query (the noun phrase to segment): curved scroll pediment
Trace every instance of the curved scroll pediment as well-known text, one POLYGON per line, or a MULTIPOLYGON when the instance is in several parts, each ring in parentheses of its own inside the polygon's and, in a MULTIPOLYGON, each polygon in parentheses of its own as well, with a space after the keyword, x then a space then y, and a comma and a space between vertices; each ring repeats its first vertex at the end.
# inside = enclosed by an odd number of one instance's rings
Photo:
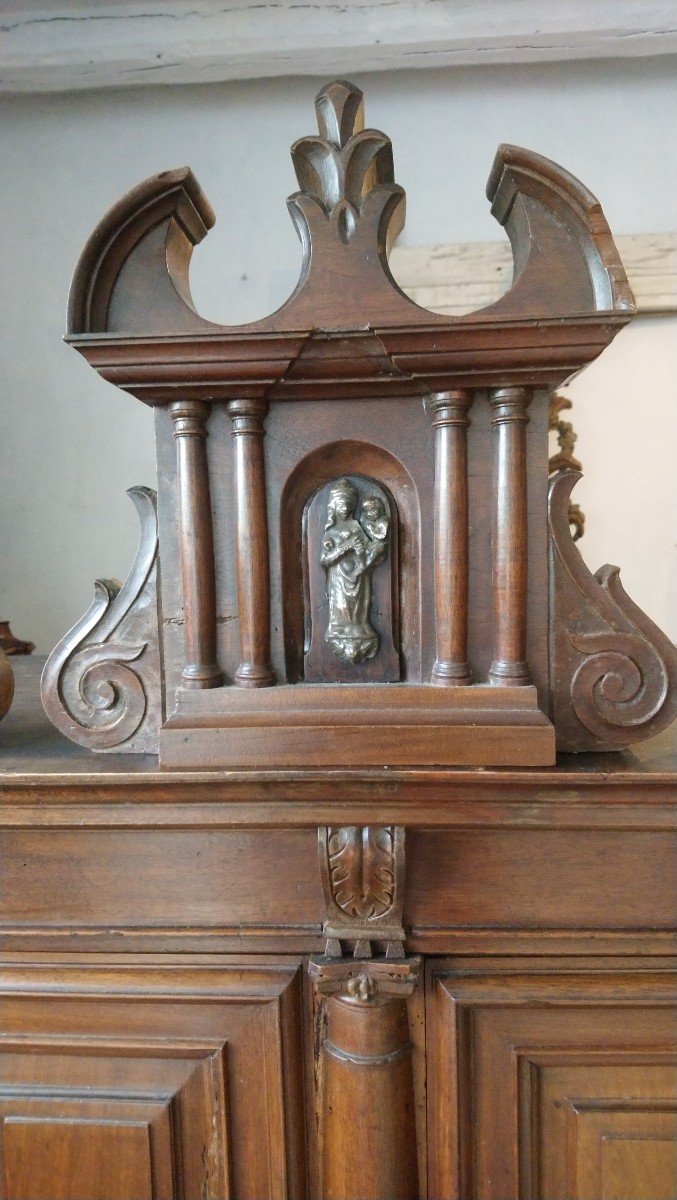
MULTIPOLYGON (((337 80, 323 88, 316 99, 319 134, 298 139, 291 151, 300 190, 287 201, 304 250, 301 278, 291 298, 273 316, 238 328, 251 331, 350 328, 383 324, 454 324, 475 319, 520 318, 633 310, 628 282, 599 202, 578 180, 548 159, 515 146, 500 146, 486 187, 493 214, 506 229, 514 254, 514 286, 490 309, 458 319, 430 313, 406 297, 392 277, 387 264, 388 251, 404 223, 405 192, 395 183, 391 142, 381 131, 364 128, 362 92, 349 83, 337 80)), ((188 275, 191 252, 215 221, 213 211, 188 167, 150 178, 128 193, 104 218, 87 243, 76 269, 69 304, 69 334, 104 333, 152 334, 230 329, 199 317, 192 304, 188 275)))
POLYGON ((364 128, 362 92, 347 82, 337 81, 322 89, 316 100, 319 134, 301 138, 291 149, 300 189, 286 201, 302 245, 301 277, 291 297, 272 316, 236 327, 213 323, 195 312, 188 277, 192 251, 215 221, 211 208, 189 168, 163 173, 140 184, 110 210, 88 240, 75 272, 69 303, 68 338, 103 377, 152 404, 168 402, 179 383, 198 399, 225 399, 233 395, 292 396, 305 380, 305 372, 332 389, 337 345, 346 339, 371 339, 371 347, 355 366, 355 395, 370 387, 373 362, 380 355, 386 364, 381 376, 415 392, 461 384, 489 386, 499 368, 508 382, 550 386, 562 382, 599 354, 635 311, 626 276, 598 200, 571 175, 545 158, 514 146, 500 146, 487 185, 493 213, 509 234, 514 258, 514 285, 498 302, 475 313, 452 317, 426 311, 405 295, 389 271, 388 253, 404 223, 405 193, 395 182, 391 142, 381 131, 364 128))

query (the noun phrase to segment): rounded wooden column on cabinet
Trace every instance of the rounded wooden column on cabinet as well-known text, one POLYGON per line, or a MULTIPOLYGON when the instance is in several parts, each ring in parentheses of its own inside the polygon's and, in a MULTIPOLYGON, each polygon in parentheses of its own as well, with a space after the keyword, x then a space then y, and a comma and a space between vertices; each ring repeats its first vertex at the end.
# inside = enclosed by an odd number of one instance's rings
POLYGON ((216 660, 216 611, 214 554, 208 462, 206 453, 207 423, 211 406, 200 401, 176 401, 170 405, 176 443, 179 513, 179 541, 184 615, 185 661, 181 679, 184 687, 204 689, 220 686, 223 681, 222 672, 216 660))
POLYGON ((412 1059, 405 998, 375 993, 367 976, 350 980, 348 993, 327 998, 327 1028, 322 1047, 322 1200, 416 1200, 418 1193, 412 1059))

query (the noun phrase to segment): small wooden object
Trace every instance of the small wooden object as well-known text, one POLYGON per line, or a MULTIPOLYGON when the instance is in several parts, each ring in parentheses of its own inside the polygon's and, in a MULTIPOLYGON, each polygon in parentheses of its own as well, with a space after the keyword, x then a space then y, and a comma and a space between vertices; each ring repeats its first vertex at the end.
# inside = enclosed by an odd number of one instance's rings
POLYGON ((0 621, 0 648, 7 656, 31 654, 35 649, 35 644, 30 641, 20 639, 15 636, 11 630, 9 621, 0 621))
POLYGON ((0 648, 0 720, 6 715, 11 705, 14 693, 14 678, 11 665, 5 652, 0 648))
MULTIPOLYGON (((391 145, 386 135, 363 126, 362 93, 338 80, 321 89, 316 101, 319 134, 300 139, 291 150, 300 189, 287 202, 303 248, 301 279, 291 298, 273 316, 236 328, 209 323, 194 310, 187 281, 190 256, 215 219, 189 169, 163 173, 134 189, 104 217, 82 252, 71 289, 67 339, 105 379, 156 408, 160 599, 148 601, 148 584, 128 591, 124 631, 121 602, 96 639, 86 620, 84 659, 77 635, 68 635, 48 664, 44 684, 45 707, 63 731, 96 749, 148 750, 158 736, 162 767, 362 767, 551 764, 557 742, 572 749, 624 745, 664 726, 676 713, 674 654, 665 637, 605 578, 585 577, 568 531, 552 508, 548 559, 548 393, 600 354, 635 311, 625 273, 597 199, 553 162, 514 146, 500 146, 487 185, 493 213, 511 239, 515 265, 513 288, 489 308, 458 318, 429 313, 405 296, 390 274, 387 254, 404 222, 404 191, 395 183, 391 145), (89 670, 93 653, 97 663, 93 716, 82 715, 78 669, 89 670), (122 719, 129 687, 136 721, 122 719)), ((569 487, 559 476, 553 495, 569 487)))

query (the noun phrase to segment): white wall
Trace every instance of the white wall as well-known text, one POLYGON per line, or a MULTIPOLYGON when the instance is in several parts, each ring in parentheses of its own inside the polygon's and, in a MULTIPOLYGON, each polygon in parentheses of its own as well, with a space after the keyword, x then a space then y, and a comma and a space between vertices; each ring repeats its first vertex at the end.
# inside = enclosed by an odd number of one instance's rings
MULTIPOLYGON (((235 84, 9 98, 0 104, 0 158, 2 169, 0 378, 2 382, 0 617, 11 618, 14 631, 48 650, 89 605, 95 576, 126 575, 136 540, 135 515, 123 491, 133 483, 154 483, 153 433, 150 410, 106 384, 61 340, 69 279, 83 242, 108 206, 140 179, 167 168, 190 163, 217 211, 218 224, 194 255, 193 290, 198 307, 209 318, 235 323, 261 316, 282 302, 295 283, 301 253, 283 201, 296 186, 287 149, 294 138, 314 131, 313 99, 319 80, 292 79, 235 84)), ((381 74, 355 78, 367 95, 367 123, 383 128, 393 139, 397 179, 408 191, 407 243, 488 240, 501 234, 488 212, 483 188, 498 141, 512 141, 543 153, 566 166, 600 196, 612 229, 621 234, 676 229, 677 159, 669 153, 677 92, 675 59, 646 60, 381 74)), ((607 560, 620 562, 627 591, 673 636, 677 637, 677 517, 676 322, 660 317, 624 332, 600 360, 572 385, 579 452, 589 475, 577 491, 589 521, 582 549, 594 567, 607 560)))

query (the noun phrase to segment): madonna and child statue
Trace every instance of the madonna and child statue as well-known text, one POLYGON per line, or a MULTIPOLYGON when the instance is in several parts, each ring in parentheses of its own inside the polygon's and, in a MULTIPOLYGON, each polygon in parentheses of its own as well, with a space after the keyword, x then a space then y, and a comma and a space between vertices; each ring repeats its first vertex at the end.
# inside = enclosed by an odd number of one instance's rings
POLYGON ((359 500, 357 490, 348 478, 340 478, 332 485, 329 493, 326 522, 322 542, 321 564, 325 571, 329 613, 329 620, 325 640, 335 655, 347 663, 356 664, 374 658, 379 648, 379 635, 369 622, 372 596, 372 571, 385 559, 388 548, 389 519, 380 496, 368 495, 361 504, 358 518, 356 514, 359 500))

